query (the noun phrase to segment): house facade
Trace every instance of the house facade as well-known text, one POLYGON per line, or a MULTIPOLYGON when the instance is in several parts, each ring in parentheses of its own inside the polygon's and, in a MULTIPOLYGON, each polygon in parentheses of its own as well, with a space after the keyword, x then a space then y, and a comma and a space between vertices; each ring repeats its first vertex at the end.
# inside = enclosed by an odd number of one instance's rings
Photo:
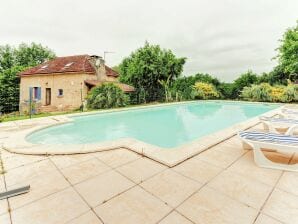
POLYGON ((119 74, 108 66, 106 66, 104 60, 100 57, 95 55, 91 56, 87 55, 75 55, 77 56, 59 57, 24 71, 20 73, 20 112, 28 112, 32 107, 34 111, 40 112, 63 111, 76 109, 81 107, 86 99, 88 93, 92 87, 100 85, 104 83, 113 83, 120 87, 125 92, 134 92, 134 87, 120 83, 118 79, 119 74))

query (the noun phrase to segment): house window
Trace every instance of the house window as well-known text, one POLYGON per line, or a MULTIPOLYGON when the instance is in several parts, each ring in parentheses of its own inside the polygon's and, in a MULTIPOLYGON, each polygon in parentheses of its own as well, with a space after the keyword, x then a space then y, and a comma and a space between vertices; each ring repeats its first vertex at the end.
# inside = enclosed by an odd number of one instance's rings
POLYGON ((41 100, 41 87, 33 87, 32 90, 32 96, 33 100, 41 100))
POLYGON ((63 96, 63 89, 58 89, 58 96, 61 96, 59 97, 63 96))

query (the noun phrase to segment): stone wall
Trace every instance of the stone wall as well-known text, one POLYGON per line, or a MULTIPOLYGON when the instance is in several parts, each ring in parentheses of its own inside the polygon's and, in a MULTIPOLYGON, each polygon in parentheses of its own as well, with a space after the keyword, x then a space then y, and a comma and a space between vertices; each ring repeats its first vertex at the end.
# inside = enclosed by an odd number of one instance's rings
POLYGON ((20 112, 28 111, 29 89, 31 87, 41 87, 41 100, 37 100, 34 104, 38 105, 37 111, 43 111, 43 108, 47 107, 51 107, 50 111, 51 110, 69 110, 79 108, 82 104, 82 100, 86 99, 88 89, 83 80, 95 80, 97 79, 96 75, 90 74, 48 74, 44 75, 40 75, 24 76, 21 77, 20 90, 20 112), (51 105, 46 105, 46 88, 51 88, 51 105), (59 89, 63 89, 63 96, 58 96, 59 89))

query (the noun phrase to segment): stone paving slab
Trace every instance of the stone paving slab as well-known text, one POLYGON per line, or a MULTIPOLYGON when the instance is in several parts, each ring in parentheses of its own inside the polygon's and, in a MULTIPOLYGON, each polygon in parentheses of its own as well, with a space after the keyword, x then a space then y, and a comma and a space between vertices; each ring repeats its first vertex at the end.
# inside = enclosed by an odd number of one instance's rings
MULTIPOLYGON (((123 148, 118 150, 75 155, 53 156, 30 156, 14 154, 0 149, 6 171, 5 176, 5 183, 9 189, 29 183, 32 187, 29 193, 9 199, 10 207, 6 200, 0 202, 0 224, 11 224, 8 209, 11 209, 12 224, 43 223, 67 223, 71 224, 82 223, 159 223, 163 224, 170 223, 254 223, 259 224, 298 223, 298 177, 297 173, 260 168, 254 163, 252 151, 242 150, 242 144, 237 137, 233 137, 172 168, 168 167, 123 148)), ((294 155, 266 152, 266 156, 274 161, 285 163, 293 163, 298 162, 298 154, 294 155)), ((0 188, 4 188, 4 176, 0 177, 0 188)))
POLYGON ((95 212, 101 217, 104 223, 115 224, 123 223, 128 224, 134 224, 138 223, 147 224, 151 224, 156 223, 169 213, 171 210, 171 208, 161 201, 145 191, 137 186, 109 201, 95 208, 95 212))

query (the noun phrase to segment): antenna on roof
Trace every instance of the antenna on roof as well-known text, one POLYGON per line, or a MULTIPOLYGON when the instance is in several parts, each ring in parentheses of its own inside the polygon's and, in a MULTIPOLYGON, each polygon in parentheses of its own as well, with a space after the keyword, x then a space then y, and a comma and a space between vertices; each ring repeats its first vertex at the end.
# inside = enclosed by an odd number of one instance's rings
POLYGON ((116 52, 108 51, 104 51, 104 59, 103 57, 104 61, 106 58, 106 54, 114 53, 116 52))

